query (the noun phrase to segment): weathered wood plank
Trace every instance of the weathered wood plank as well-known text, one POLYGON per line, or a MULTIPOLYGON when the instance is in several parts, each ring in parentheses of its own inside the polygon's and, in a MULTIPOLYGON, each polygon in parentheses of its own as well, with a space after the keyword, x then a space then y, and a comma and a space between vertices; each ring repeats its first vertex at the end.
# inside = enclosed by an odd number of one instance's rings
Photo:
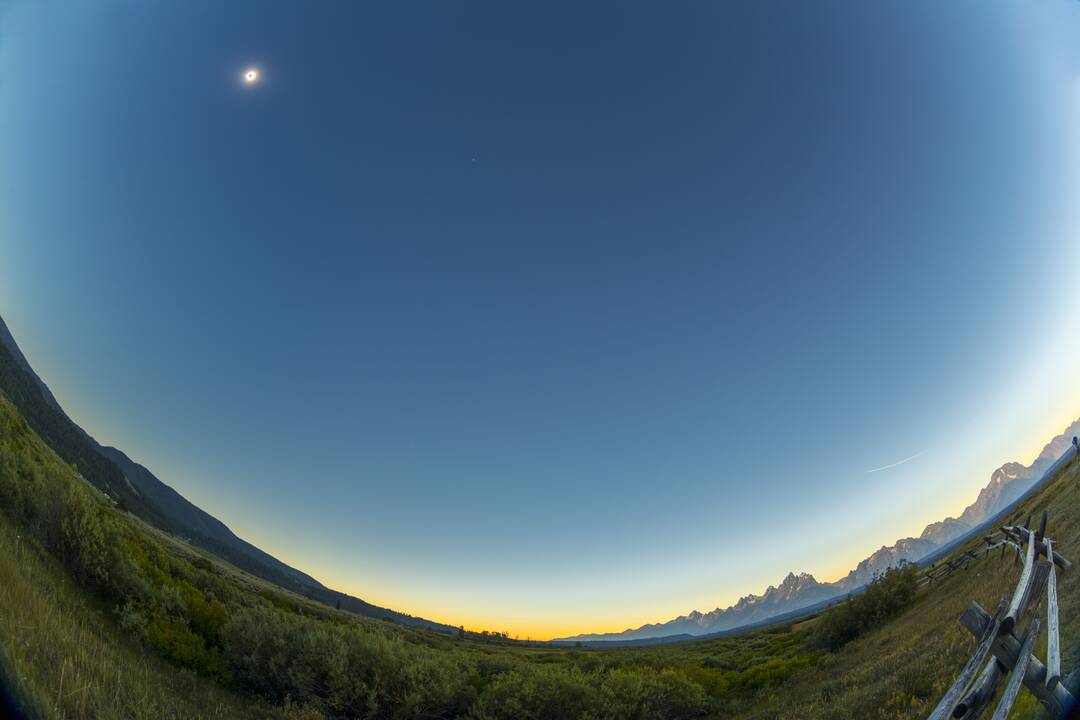
POLYGON ((1006 632, 1011 631, 1023 610, 1023 604, 1030 591, 1030 586, 1033 579, 1035 546, 1034 541, 1034 532, 1029 530, 1029 539, 1023 567, 1020 578, 1015 589, 1005 617, 1000 624, 1006 632))
POLYGON ((1044 552, 1048 558, 1052 558, 1054 564, 1063 571, 1070 569, 1072 565, 1070 561, 1055 551, 1051 550, 1046 550, 1044 547, 1044 552))
MULTIPOLYGON (((1037 541, 1036 550, 1048 558, 1052 558, 1054 563, 1063 571, 1071 569, 1072 563, 1067 559, 1058 553, 1049 551, 1046 546, 1045 539, 1037 541)), ((1027 529, 1019 526, 1003 525, 1002 530, 1013 540, 1022 544, 1027 542, 1027 529)))
POLYGON ((993 716, 991 720, 1006 720, 1024 681, 1028 666, 1032 657, 1031 652, 1041 627, 1039 619, 1035 618, 1029 624, 1019 651, 1017 664, 1012 668, 1012 673, 993 716))
POLYGON ((1046 587, 1048 577, 1053 564, 1046 560, 1039 559, 1036 563, 1032 580, 1021 606, 1021 615, 1023 615, 1032 604, 1037 604, 1038 600, 1044 592, 1046 587))
MULTIPOLYGON (((1049 711, 1055 720, 1069 717, 1071 712, 1077 705, 1076 698, 1067 690, 1065 682, 1060 682, 1050 689, 1045 685, 1046 669, 1038 658, 1033 656, 1029 659, 1023 683, 1049 711)), ((1007 671, 1013 668, 1019 656, 1020 642, 1010 633, 1001 632, 992 648, 993 654, 1007 671)), ((978 638, 991 621, 993 617, 973 601, 960 617, 961 624, 978 638)))
MULTIPOLYGON (((1060 645, 1059 641, 1058 608, 1058 603, 1056 583, 1056 572, 1051 562, 1047 584, 1047 664, 1046 685, 1051 688, 1059 682, 1061 677, 1060 645)), ((1047 544, 1052 557, 1052 543, 1048 539, 1047 544)))
POLYGON ((1001 627, 1002 620, 1005 615, 1006 607, 1003 599, 990 622, 986 626, 979 637, 975 650, 952 685, 929 716, 927 720, 943 720, 951 716, 980 668, 990 654, 992 645, 1001 627))
POLYGON ((1004 674, 999 661, 995 658, 991 657, 987 662, 981 674, 968 694, 957 706, 953 713, 953 717, 965 720, 973 720, 981 715, 992 700, 996 692, 997 686, 1004 674))

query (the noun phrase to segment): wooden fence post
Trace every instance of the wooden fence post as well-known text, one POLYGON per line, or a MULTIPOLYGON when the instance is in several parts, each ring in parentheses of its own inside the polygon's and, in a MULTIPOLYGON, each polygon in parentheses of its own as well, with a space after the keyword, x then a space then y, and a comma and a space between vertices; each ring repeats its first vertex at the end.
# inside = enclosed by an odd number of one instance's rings
MULTIPOLYGON (((1056 583, 1056 573, 1054 565, 1051 561, 1047 587, 1047 595, 1048 599, 1047 608, 1047 670, 1046 685, 1052 689, 1060 680, 1061 673, 1058 616, 1058 603, 1056 583)), ((1052 543, 1048 538, 1047 545, 1049 557, 1053 557, 1052 543)))
POLYGON ((1012 669, 1012 674, 997 708, 991 720, 1005 720, 1015 701, 1020 688, 1024 681, 1027 669, 1032 659, 1031 652, 1040 629, 1040 621, 1036 618, 1029 624, 1019 651, 1018 662, 1012 669))
MULTIPOLYGON (((1076 699, 1065 687, 1064 683, 1057 683, 1052 689, 1045 685, 1046 668, 1034 655, 1029 659, 1023 678, 1023 684, 1050 712, 1055 720, 1068 717, 1068 713, 1076 706, 1076 699)), ((1012 670, 1017 663, 1020 653, 1020 641, 1011 633, 1000 633, 992 648, 992 653, 1007 671, 1012 670)), ((992 620, 991 615, 981 608, 975 601, 961 614, 960 623, 976 637, 980 637, 985 628, 992 620)))

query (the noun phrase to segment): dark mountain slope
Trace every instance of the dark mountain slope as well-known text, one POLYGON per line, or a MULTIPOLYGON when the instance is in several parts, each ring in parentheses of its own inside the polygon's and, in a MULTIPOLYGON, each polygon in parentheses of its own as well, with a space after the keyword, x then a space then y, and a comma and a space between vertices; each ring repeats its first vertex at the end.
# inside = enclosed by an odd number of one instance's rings
POLYGON ((33 370, 15 340, 5 322, 0 317, 0 345, 8 349, 17 365, 28 373, 41 392, 46 402, 55 409, 62 411, 59 404, 49 389, 33 370))
POLYGON ((62 460, 76 467, 81 476, 111 498, 116 503, 152 525, 188 541, 261 578, 310 598, 332 605, 340 601, 342 609, 368 616, 449 633, 457 628, 372 605, 362 600, 327 588, 306 574, 289 566, 238 537, 223 523, 196 506, 118 449, 101 445, 67 416, 47 386, 33 370, 5 324, 0 317, 0 389, 16 407, 30 426, 62 460))
POLYGON ((39 380, 22 366, 7 345, 0 346, 0 388, 20 411, 26 421, 60 458, 77 469, 82 477, 113 499, 140 517, 170 532, 177 532, 177 526, 145 501, 116 465, 98 452, 94 442, 63 413, 39 380))
POLYGON ((238 537, 223 523, 190 502, 171 487, 162 482, 145 467, 133 461, 119 449, 109 446, 98 446, 99 452, 114 463, 139 491, 148 502, 185 531, 191 533, 190 540, 241 567, 248 565, 253 561, 261 564, 278 577, 273 581, 299 591, 305 587, 327 589, 313 578, 283 563, 272 556, 238 537))

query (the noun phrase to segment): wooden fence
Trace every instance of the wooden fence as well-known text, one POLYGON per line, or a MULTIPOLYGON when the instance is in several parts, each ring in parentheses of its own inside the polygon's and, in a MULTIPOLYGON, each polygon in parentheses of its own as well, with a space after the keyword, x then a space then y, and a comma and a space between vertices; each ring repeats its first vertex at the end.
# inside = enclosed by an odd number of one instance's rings
POLYGON ((992 549, 996 548, 997 544, 991 545, 988 542, 988 546, 969 550, 958 556, 952 557, 944 561, 931 565, 918 580, 918 585, 931 585, 944 579, 961 570, 966 570, 975 561, 989 553, 992 549))
POLYGON ((1076 699, 1062 683, 1056 573, 1071 568, 1071 563, 1053 549, 1053 541, 1046 535, 1047 515, 1044 511, 1038 530, 1031 528, 1031 517, 1022 525, 1003 525, 1000 531, 986 537, 986 547, 967 552, 929 570, 922 580, 932 583, 968 566, 973 561, 1000 547, 1002 556, 1011 548, 1017 553, 1015 563, 1024 560, 1021 574, 1011 597, 1004 597, 992 614, 973 602, 961 615, 960 622, 976 639, 975 649, 953 684, 930 715, 928 720, 943 720, 950 717, 976 720, 986 711, 1004 680, 1005 687, 992 718, 998 720, 1007 718, 1022 687, 1026 687, 1048 710, 1053 720, 1064 720, 1077 706, 1076 699), (1032 652, 1043 625, 1040 618, 1035 616, 1044 588, 1046 593, 1047 658, 1045 665, 1032 652))

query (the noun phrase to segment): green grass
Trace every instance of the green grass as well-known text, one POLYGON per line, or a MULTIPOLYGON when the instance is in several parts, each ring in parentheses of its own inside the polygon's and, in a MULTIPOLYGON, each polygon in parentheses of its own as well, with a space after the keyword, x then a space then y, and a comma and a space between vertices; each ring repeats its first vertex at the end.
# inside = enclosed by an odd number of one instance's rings
MULTIPOLYGON (((883 586, 874 603, 810 620, 707 641, 638 648, 576 649, 493 640, 462 639, 347 614, 271 585, 113 507, 44 444, 0 394, 0 671, 28 709, 43 718, 225 718, 324 717, 602 720, 665 718, 913 718, 925 716, 966 660, 974 643, 956 620, 971 599, 989 608, 1015 583, 1016 568, 988 557, 911 600, 883 586), (822 637, 858 617, 858 637, 829 651, 822 637)), ((1074 466, 1029 502, 1034 512, 1051 509, 1051 535, 1064 555, 1077 559, 1078 477, 1074 466)), ((1066 670, 1077 663, 1077 581, 1069 574, 1060 578, 1066 670)), ((1019 717, 1033 717, 1038 708, 1025 699, 1019 717)))

